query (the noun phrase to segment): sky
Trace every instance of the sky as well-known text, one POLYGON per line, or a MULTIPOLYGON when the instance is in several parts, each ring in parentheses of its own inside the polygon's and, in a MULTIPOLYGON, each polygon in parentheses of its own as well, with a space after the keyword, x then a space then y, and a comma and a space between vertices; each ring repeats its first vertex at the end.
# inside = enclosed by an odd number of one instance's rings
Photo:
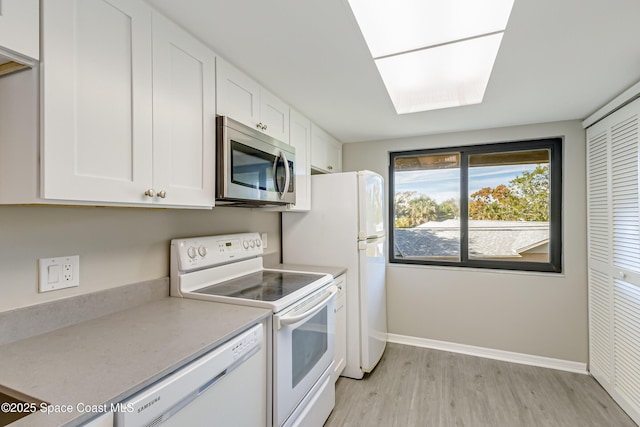
MULTIPOLYGON (((439 169, 431 170, 395 172, 395 184, 396 192, 413 191, 427 195, 439 203, 449 199, 459 199, 460 175, 459 169, 439 169)), ((533 171, 537 165, 525 164, 521 165, 476 167, 470 168, 469 187, 469 195, 484 187, 495 187, 500 184, 508 185, 509 181, 527 171, 533 171)))

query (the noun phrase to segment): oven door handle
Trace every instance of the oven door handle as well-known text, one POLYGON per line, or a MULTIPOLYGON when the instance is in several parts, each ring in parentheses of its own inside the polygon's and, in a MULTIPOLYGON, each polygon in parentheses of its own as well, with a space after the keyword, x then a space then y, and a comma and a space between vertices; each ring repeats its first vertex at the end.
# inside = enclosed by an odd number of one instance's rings
POLYGON ((327 302, 337 294, 337 287, 333 285, 329 287, 329 288, 325 297, 317 303, 303 313, 295 315, 282 317, 276 315, 277 330, 281 329, 283 325, 288 325, 298 323, 298 322, 314 315, 324 308, 327 302))

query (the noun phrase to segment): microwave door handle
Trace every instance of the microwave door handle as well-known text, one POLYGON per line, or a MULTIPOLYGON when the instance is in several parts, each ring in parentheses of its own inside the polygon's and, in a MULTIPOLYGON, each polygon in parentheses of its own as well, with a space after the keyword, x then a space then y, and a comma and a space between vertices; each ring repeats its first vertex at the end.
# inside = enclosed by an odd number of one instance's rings
POLYGON ((337 287, 333 285, 329 289, 326 296, 323 299, 308 310, 301 314, 293 316, 286 316, 284 317, 276 316, 276 320, 277 330, 280 330, 283 325, 287 325, 294 324, 306 318, 314 315, 321 310, 322 310, 326 303, 337 294, 337 287))
POLYGON ((288 165, 288 161, 283 151, 281 151, 275 159, 273 166, 273 176, 276 190, 280 199, 284 199, 285 195, 288 190, 289 185, 290 181, 290 174, 288 165), (277 173, 278 163, 281 158, 284 163, 285 175, 285 179, 284 188, 280 189, 279 183, 277 179, 277 173))
POLYGON ((285 176, 285 182, 283 190, 280 196, 280 199, 284 199, 286 193, 287 193, 289 186, 291 177, 290 174, 289 166, 288 161, 284 152, 281 152, 281 155, 284 162, 285 176))
POLYGON ((275 189, 279 196, 283 193, 280 190, 279 184, 277 178, 277 173, 278 163, 281 157, 282 153, 280 152, 275 158, 272 167, 272 172, 274 184, 275 189))

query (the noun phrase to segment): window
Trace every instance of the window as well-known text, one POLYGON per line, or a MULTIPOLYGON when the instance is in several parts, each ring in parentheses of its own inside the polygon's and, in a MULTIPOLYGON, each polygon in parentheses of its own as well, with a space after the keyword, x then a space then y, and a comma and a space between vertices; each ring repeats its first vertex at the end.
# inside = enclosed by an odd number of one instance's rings
POLYGON ((397 263, 489 268, 534 271, 561 272, 562 244, 562 183, 561 166, 562 138, 411 151, 391 152, 389 177, 390 199, 390 262, 397 263))

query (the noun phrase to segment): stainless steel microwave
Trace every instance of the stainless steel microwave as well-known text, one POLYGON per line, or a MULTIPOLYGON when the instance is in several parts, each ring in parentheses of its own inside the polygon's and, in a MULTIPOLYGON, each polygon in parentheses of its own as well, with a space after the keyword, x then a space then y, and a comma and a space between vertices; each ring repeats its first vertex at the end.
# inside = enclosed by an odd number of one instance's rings
POLYGON ((217 179, 216 188, 216 200, 225 204, 231 204, 248 206, 263 205, 281 205, 295 202, 295 183, 294 177, 295 151, 293 147, 236 121, 228 117, 217 117, 216 170, 217 179))

